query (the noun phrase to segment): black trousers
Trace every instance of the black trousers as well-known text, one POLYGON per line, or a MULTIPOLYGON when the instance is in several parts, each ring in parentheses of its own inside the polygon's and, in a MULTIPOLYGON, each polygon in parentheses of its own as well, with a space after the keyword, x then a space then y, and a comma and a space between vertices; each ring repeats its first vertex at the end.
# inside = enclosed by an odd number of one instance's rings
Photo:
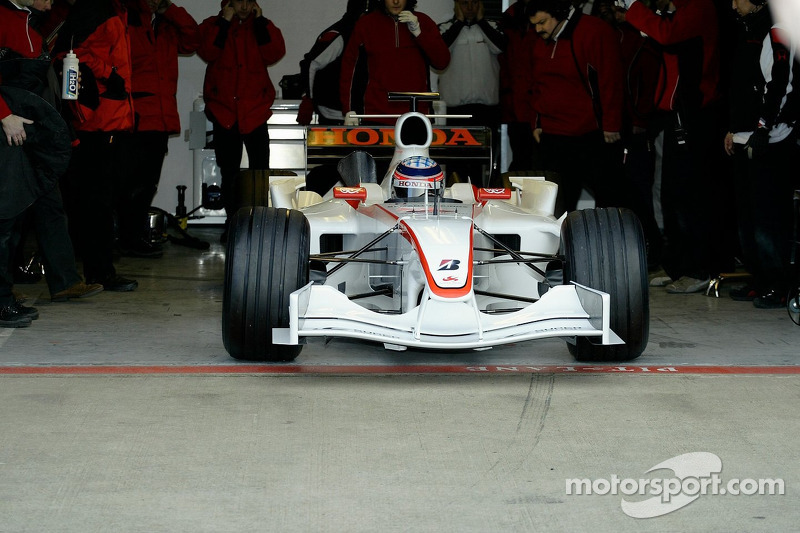
POLYGON ((237 123, 230 129, 226 129, 213 120, 213 139, 217 165, 220 170, 223 202, 228 218, 234 215, 237 207, 234 202, 236 186, 240 169, 240 165, 243 152, 243 146, 247 148, 250 169, 257 170, 269 170, 269 136, 267 123, 246 134, 239 133, 237 123))
POLYGON ((512 158, 509 164, 508 171, 540 170, 542 164, 539 157, 539 147, 534 141, 532 128, 530 122, 512 122, 507 124, 507 132, 512 158))
POLYGON ((663 236, 656 219, 653 198, 653 190, 655 174, 655 156, 654 139, 650 134, 646 133, 628 134, 623 140, 627 153, 623 153, 624 169, 626 183, 625 187, 629 192, 629 206, 636 214, 640 220, 648 248, 648 261, 651 266, 659 265, 663 246, 663 236))
POLYGON ((610 144, 605 142, 601 131, 597 131, 581 136, 570 136, 542 134, 540 148, 544 169, 558 174, 557 182, 559 186, 555 212, 556 218, 567 212, 575 210, 583 188, 589 190, 593 196, 597 207, 628 207, 630 202, 623 175, 623 148, 620 142, 610 144))
POLYGON ((770 144, 765 155, 749 159, 743 147, 739 144, 734 155, 736 210, 740 243, 744 265, 753 276, 756 289, 761 291, 775 289, 781 292, 787 291, 795 281, 790 261, 793 220, 793 192, 800 184, 793 163, 797 148, 795 137, 791 136, 782 142, 770 144))
POLYGON ((38 199, 22 214, 11 220, 0 221, 0 264, 3 270, 0 285, 0 302, 10 294, 10 289, 13 284, 14 253, 21 236, 20 231, 26 231, 32 227, 35 231, 39 251, 45 270, 45 278, 51 295, 66 289, 81 280, 75 262, 75 255, 68 229, 66 215, 59 187, 55 187, 38 199))
POLYGON ((6 307, 14 303, 12 289, 14 280, 11 270, 11 260, 13 256, 14 244, 14 235, 15 219, 0 219, 0 307, 6 307))
POLYGON ((114 209, 120 184, 125 178, 129 159, 130 133, 114 132, 79 132, 80 145, 74 150, 70 166, 64 181, 64 200, 72 227, 73 242, 83 261, 85 279, 90 282, 100 281, 117 274, 113 265, 114 225, 114 209))
POLYGON ((664 129, 664 144, 662 160, 662 180, 661 193, 665 242, 662 259, 662 264, 667 274, 674 280, 684 276, 703 279, 734 269, 733 251, 725 232, 733 232, 734 224, 725 214, 730 211, 730 203, 721 199, 719 194, 730 188, 726 182, 723 142, 724 132, 721 128, 720 109, 714 104, 682 117, 683 129, 678 128, 674 113, 660 116, 664 129))
POLYGON ((129 161, 129 171, 124 174, 117 199, 116 208, 120 239, 123 243, 136 241, 149 238, 149 224, 148 217, 149 209, 156 194, 165 156, 167 152, 169 134, 165 132, 146 131, 133 133, 130 140, 129 161))
POLYGON ((45 278, 51 295, 66 289, 81 280, 76 267, 74 250, 68 229, 67 218, 59 187, 54 187, 51 191, 41 197, 29 208, 45 272, 45 278))

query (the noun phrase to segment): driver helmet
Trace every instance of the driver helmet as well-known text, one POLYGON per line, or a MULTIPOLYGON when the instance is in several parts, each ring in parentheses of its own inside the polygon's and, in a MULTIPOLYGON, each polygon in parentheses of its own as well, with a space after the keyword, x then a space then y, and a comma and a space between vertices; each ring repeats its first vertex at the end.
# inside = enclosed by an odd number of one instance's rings
POLYGON ((395 198, 423 198, 425 194, 429 192, 442 196, 444 192, 444 176, 439 164, 429 157, 421 156, 413 156, 401 160, 393 172, 392 181, 393 190, 395 198))

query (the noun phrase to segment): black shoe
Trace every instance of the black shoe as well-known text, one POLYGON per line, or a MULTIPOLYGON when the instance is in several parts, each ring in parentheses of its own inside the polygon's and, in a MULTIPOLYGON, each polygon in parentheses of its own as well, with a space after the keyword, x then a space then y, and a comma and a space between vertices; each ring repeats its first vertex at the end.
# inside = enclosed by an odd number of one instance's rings
POLYGON ((104 291, 121 292, 129 292, 135 290, 138 286, 138 282, 134 280, 128 279, 118 275, 115 275, 104 279, 88 280, 88 278, 86 283, 90 285, 97 283, 102 284, 104 291))
POLYGON ((31 307, 27 307, 20 304, 14 303, 13 307, 16 312, 22 316, 29 318, 31 320, 35 320, 39 318, 39 313, 37 308, 31 307))
POLYGON ((151 258, 159 258, 163 256, 163 250, 161 245, 152 243, 142 239, 131 242, 120 243, 120 251, 122 255, 128 257, 151 258))
POLYGON ((770 289, 753 300, 754 307, 762 309, 779 309, 787 306, 786 293, 774 289, 770 289))
POLYGON ((31 325, 31 318, 19 312, 14 304, 0 308, 0 327, 12 328, 27 327, 31 325))
POLYGON ((731 289, 729 294, 732 299, 736 301, 753 301, 758 297, 758 293, 755 288, 749 285, 745 285, 744 287, 739 288, 731 289))

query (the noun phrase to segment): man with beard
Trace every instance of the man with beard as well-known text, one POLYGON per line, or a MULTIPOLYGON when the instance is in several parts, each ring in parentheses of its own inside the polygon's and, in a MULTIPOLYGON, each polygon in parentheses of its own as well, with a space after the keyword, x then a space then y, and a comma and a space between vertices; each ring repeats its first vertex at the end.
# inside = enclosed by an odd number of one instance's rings
POLYGON ((623 156, 620 132, 622 127, 623 79, 619 41, 613 29, 600 19, 582 13, 563 0, 530 0, 526 7, 530 22, 540 38, 534 45, 532 56, 533 78, 534 139, 538 142, 545 170, 557 172, 559 185, 555 216, 574 210, 584 187, 590 190, 598 207, 624 206, 626 202, 620 176, 623 156))

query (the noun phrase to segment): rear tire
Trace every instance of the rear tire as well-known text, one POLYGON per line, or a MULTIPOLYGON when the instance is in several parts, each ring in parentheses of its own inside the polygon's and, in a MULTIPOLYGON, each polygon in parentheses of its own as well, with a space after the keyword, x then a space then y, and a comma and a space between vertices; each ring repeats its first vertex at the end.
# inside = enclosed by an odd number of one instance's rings
POLYGON ((607 362, 632 360, 641 355, 647 346, 649 335, 649 290, 645 243, 641 224, 631 210, 612 208, 600 208, 570 212, 564 222, 561 233, 561 245, 566 261, 564 269, 564 283, 572 281, 610 294, 611 300, 610 328, 626 343, 621 345, 597 345, 587 337, 575 337, 575 343, 567 342, 569 351, 579 361, 607 362))
POLYGON ((310 228, 305 216, 300 211, 265 207, 247 207, 239 210, 231 220, 226 256, 222 325, 223 343, 229 354, 236 359, 256 361, 291 361, 299 355, 303 346, 272 344, 272 328, 289 326, 289 295, 307 284, 309 278, 310 228))

